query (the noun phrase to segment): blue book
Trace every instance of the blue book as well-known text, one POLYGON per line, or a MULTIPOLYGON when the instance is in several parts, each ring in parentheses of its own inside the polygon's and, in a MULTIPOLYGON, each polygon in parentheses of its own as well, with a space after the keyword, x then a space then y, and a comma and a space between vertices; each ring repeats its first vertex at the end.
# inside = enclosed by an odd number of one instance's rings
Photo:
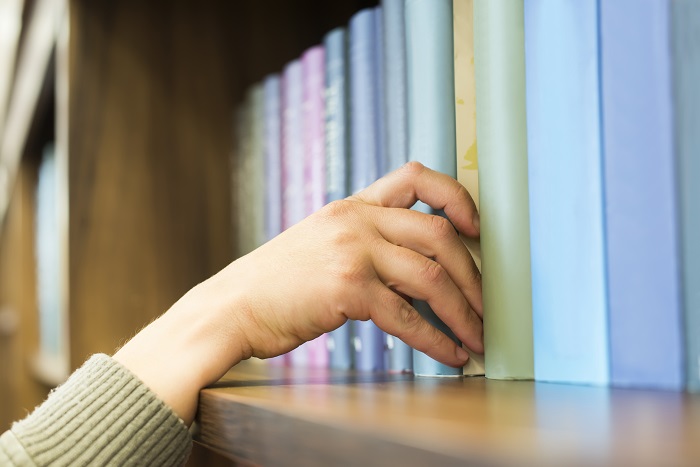
POLYGON ((384 104, 386 155, 386 171, 390 172, 400 167, 408 161, 408 136, 407 129, 408 121, 406 71, 405 5, 405 0, 382 0, 383 16, 384 48, 384 104))
MULTIPOLYGON (((428 167, 456 178, 456 147, 453 40, 453 10, 452 0, 407 0, 405 4, 406 56, 408 109, 409 159, 421 162, 428 167)), ((462 369, 450 367, 436 361, 419 351, 413 351, 413 371, 418 375, 462 376, 462 369)), ((449 328, 436 316, 427 303, 415 300, 413 305, 423 317, 454 340, 459 342, 449 328)), ((440 214, 419 201, 414 208, 426 213, 440 214)))
MULTIPOLYGON (((405 28, 405 15, 404 0, 382 0, 383 18, 383 54, 384 58, 383 77, 383 93, 385 168, 387 173, 402 166, 407 160, 408 153, 407 118, 405 28)), ((392 371, 411 371, 413 364, 412 349, 399 338, 387 334, 388 369, 392 371)))
MULTIPOLYGON (((349 167, 350 155, 348 115, 349 103, 347 51, 347 35, 344 28, 336 28, 325 36, 323 44, 326 52, 325 59, 325 136, 326 158, 326 203, 343 199, 349 195, 349 167)), ((349 369, 353 368, 352 321, 348 322, 328 335, 329 365, 331 369, 349 369)))
POLYGON ((605 260, 598 48, 598 9, 596 0, 553 2, 545 0, 524 0, 530 219, 534 360, 535 380, 604 385, 609 382, 609 364, 605 260))
POLYGON ((679 183, 683 269, 683 299, 685 311, 686 365, 687 389, 694 392, 700 392, 700 210, 697 203, 700 198, 700 156, 700 90, 700 37, 698 33, 700 22, 700 2, 693 0, 677 0, 672 3, 673 57, 673 69, 675 96, 675 132, 679 179, 679 183))
POLYGON ((677 389, 684 387, 684 374, 679 251, 678 210, 676 195, 676 167, 674 154, 670 27, 670 0, 602 0, 601 5, 601 51, 605 192, 611 372, 613 385, 677 389))
MULTIPOLYGON (((351 189, 353 193, 360 191, 373 182, 382 174, 383 166, 382 159, 383 155, 382 140, 379 133, 381 128, 379 122, 381 101, 377 101, 378 91, 378 56, 377 35, 378 15, 376 9, 364 9, 354 15, 349 22, 350 100, 351 154, 351 189)), ((383 370, 385 366, 385 335, 372 321, 359 321, 355 323, 355 364, 357 370, 383 370)))
POLYGON ((269 75, 264 81, 264 132, 265 178, 265 230, 268 241, 282 232, 282 185, 281 120, 281 83, 279 75, 269 75))

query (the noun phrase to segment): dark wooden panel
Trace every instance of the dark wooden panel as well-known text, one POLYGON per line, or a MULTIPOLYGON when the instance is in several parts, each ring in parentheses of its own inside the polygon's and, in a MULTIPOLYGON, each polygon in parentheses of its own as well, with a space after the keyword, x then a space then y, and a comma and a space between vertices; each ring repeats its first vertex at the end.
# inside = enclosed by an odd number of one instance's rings
POLYGON ((0 308, 5 315, 5 333, 0 333, 0 401, 0 432, 5 431, 13 421, 21 419, 47 396, 49 388, 45 387, 36 380, 30 368, 30 358, 36 351, 38 342, 37 302, 35 289, 36 279, 34 257, 34 204, 37 168, 35 158, 28 158, 21 164, 7 214, 0 233, 0 308))
POLYGON ((446 465, 455 464, 506 465, 700 465, 700 396, 680 393, 614 389, 540 383, 487 380, 483 378, 421 378, 408 375, 364 374, 316 371, 308 372, 243 364, 218 383, 200 394, 197 440, 228 455, 265 465, 287 465, 293 461, 308 465, 446 465))
POLYGON ((135 0, 102 2, 74 0, 70 3, 69 179, 70 189, 70 308, 71 366, 75 368, 92 352, 112 352, 118 344, 171 305, 184 292, 225 265, 233 256, 229 163, 233 109, 248 86, 315 43, 332 27, 343 23, 361 6, 377 2, 273 1, 202 1, 146 2, 135 0))

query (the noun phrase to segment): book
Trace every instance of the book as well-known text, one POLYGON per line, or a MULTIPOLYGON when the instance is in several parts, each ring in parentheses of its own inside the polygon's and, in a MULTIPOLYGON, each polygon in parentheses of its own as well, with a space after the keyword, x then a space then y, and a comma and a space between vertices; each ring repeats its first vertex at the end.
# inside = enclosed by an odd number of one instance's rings
POLYGON ((61 174, 54 144, 49 142, 44 148, 38 169, 36 189, 35 234, 34 238, 36 255, 37 304, 38 314, 38 351, 33 364, 40 365, 51 375, 56 375, 57 380, 65 379, 69 373, 68 352, 68 343, 66 339, 66 321, 65 298, 63 283, 65 269, 61 243, 61 174))
POLYGON ((491 0, 474 3, 474 49, 477 117, 478 163, 482 265, 485 361, 486 377, 498 379, 532 379, 534 374, 532 330, 532 314, 529 223, 528 178, 525 90, 524 23, 522 0, 491 0))
POLYGON ((700 187, 697 181, 700 177, 700 160, 697 156, 700 151, 700 91, 698 85, 700 81, 700 4, 693 0, 677 0, 672 3, 673 58, 674 96, 675 146, 677 153, 679 195, 681 224, 683 292, 686 349, 685 353, 687 389, 693 392, 700 392, 700 286, 700 212, 697 207, 697 202, 700 198, 700 187))
POLYGON ((676 191, 676 168, 674 151, 671 59, 670 0, 620 0, 600 2, 601 59, 607 259, 610 340, 611 382, 618 386, 681 389, 684 384, 684 374, 679 250, 678 211, 676 191))
MULTIPOLYGON (((369 8, 361 10, 350 19, 349 26, 350 103, 351 165, 351 193, 360 191, 376 180, 382 172, 383 168, 382 158, 383 154, 380 135, 379 112, 381 101, 377 101, 378 92, 377 88, 381 83, 376 81, 379 75, 377 68, 378 63, 377 54, 378 50, 377 39, 378 14, 376 9, 369 8)), ((353 339, 355 350, 355 365, 357 370, 385 370, 385 335, 372 321, 358 321, 354 323, 355 335, 353 339)))
POLYGON ((306 214, 304 191, 304 166, 305 162, 303 136, 303 99, 302 68, 301 61, 295 60, 286 65, 283 72, 282 103, 282 175, 283 197, 282 226, 285 230, 303 219, 306 214))
MULTIPOLYGON (((325 81, 325 54, 322 46, 315 46, 305 51, 301 57, 303 93, 303 120, 304 174, 304 192, 306 215, 311 215, 325 205, 326 192, 325 177, 325 114, 324 103, 325 81)), ((328 366, 327 336, 324 334, 306 344, 308 351, 308 363, 309 367, 324 368, 328 366)))
POLYGON ((232 165, 231 175, 233 216, 236 236, 235 251, 235 257, 243 256, 252 250, 254 241, 254 230, 250 228, 252 217, 252 204, 248 202, 251 189, 251 182, 250 177, 252 153, 252 93, 250 89, 246 94, 243 101, 236 111, 234 118, 234 149, 231 161, 232 165))
MULTIPOLYGON (((455 114, 454 81, 453 25, 452 0, 407 0, 405 4, 406 54, 408 110, 409 159, 420 162, 432 169, 456 178, 455 114)), ((436 361, 422 352, 413 350, 413 366, 415 375, 444 376, 462 376, 462 369, 448 366, 436 361)), ((414 299, 413 306, 423 318, 459 344, 454 334, 437 316, 426 302, 414 299)), ((413 208, 428 214, 442 214, 419 201, 413 208)))
MULTIPOLYGON (((383 54, 384 58, 383 77, 383 106, 385 127, 385 151, 386 171, 390 172, 400 167, 407 162, 408 152, 406 68, 404 5, 404 0, 382 0, 381 4, 383 11, 383 54)), ((395 336, 387 335, 388 369, 397 372, 412 371, 412 348, 395 336)))
MULTIPOLYGON (((282 226, 285 230, 303 219, 306 215, 304 177, 305 168, 303 110, 303 90, 302 65, 300 60, 294 60, 286 65, 283 71, 282 96, 282 177, 283 197, 282 226)), ((296 367, 305 367, 309 365, 309 349, 306 342, 290 352, 288 359, 289 364, 296 367)))
POLYGON ((251 89, 251 144, 250 148, 247 186, 248 192, 247 201, 251 204, 250 209, 251 218, 248 227, 252 230, 249 251, 256 249, 267 241, 265 230, 265 173, 264 124, 265 117, 264 106, 264 84, 260 82, 255 84, 251 89))
MULTIPOLYGON (((454 69, 456 152, 457 180, 466 187, 479 210, 478 159, 478 153, 476 137, 476 103, 474 73, 474 42, 473 19, 473 0, 454 0, 453 5, 454 69)), ((468 350, 470 358, 463 370, 463 375, 481 375, 485 374, 484 363, 484 356, 468 350)), ((481 256, 479 239, 460 236, 467 247, 477 267, 481 269, 481 256)))
POLYGON ((282 176, 281 167, 282 163, 281 148, 281 81, 279 75, 273 74, 264 79, 264 119, 265 189, 265 223, 266 239, 270 240, 282 232, 282 176))
POLYGON ((596 0, 573 2, 550 2, 543 0, 525 0, 524 4, 530 215, 530 234, 532 285, 532 308, 535 380, 606 385, 609 379, 608 335, 605 260, 599 67, 598 54, 598 9, 596 0))
MULTIPOLYGON (((347 45, 347 34, 345 28, 336 28, 325 35, 323 44, 325 49, 325 145, 326 167, 326 203, 343 199, 349 195, 349 164, 350 146, 348 114, 349 104, 347 45)), ((327 341, 329 356, 329 366, 334 369, 349 369, 353 367, 352 322, 348 321, 344 325, 328 334, 327 341)))

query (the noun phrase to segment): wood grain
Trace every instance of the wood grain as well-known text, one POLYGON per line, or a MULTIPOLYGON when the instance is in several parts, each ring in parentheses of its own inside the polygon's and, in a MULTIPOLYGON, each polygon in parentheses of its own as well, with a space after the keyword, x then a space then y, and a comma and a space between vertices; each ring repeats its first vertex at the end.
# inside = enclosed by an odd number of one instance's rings
POLYGON ((344 24, 354 11, 371 2, 279 1, 178 1, 163 3, 132 0, 101 2, 74 0, 70 2, 69 129, 69 234, 71 367, 76 368, 93 352, 112 352, 122 342, 169 307, 180 295, 227 264, 235 256, 229 162, 231 155, 233 110, 250 84, 281 68, 285 62, 320 40, 331 27, 344 24))
POLYGON ((215 386, 200 393, 197 440, 233 458, 246 460, 263 465, 283 465, 293 459, 303 465, 394 465, 446 465, 471 463, 479 465, 698 465, 700 461, 700 397, 677 393, 614 389, 526 382, 488 380, 480 377, 454 379, 420 378, 403 375, 337 373, 318 371, 313 373, 243 365, 215 386))

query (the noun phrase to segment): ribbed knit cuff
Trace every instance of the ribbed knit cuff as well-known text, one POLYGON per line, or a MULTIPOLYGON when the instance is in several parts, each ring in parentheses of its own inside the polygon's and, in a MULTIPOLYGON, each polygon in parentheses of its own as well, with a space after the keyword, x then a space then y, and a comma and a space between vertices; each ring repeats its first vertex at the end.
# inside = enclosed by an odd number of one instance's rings
POLYGON ((192 443, 187 427, 149 388, 127 369, 107 355, 95 354, 63 384, 51 392, 47 400, 25 419, 14 424, 11 431, 37 465, 120 465, 126 463, 144 465, 182 465, 189 455, 192 443))

